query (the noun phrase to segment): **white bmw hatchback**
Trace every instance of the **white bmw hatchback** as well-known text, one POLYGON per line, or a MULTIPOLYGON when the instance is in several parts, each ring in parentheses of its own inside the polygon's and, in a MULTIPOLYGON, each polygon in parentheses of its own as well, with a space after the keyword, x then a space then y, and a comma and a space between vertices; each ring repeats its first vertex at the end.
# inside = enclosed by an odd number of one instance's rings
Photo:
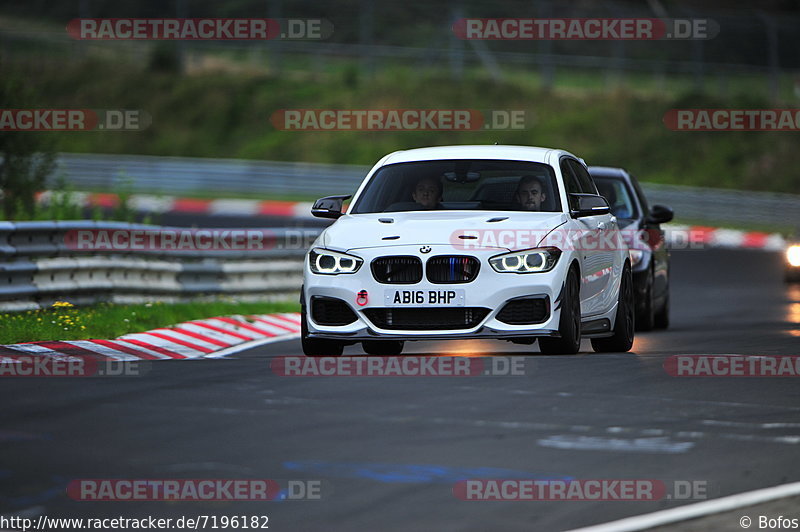
POLYGON ((366 354, 400 355, 406 340, 490 338, 531 345, 537 340, 542 354, 577 354, 582 337, 591 338, 594 351, 629 351, 634 337, 634 306, 629 253, 606 202, 598 193, 583 161, 563 150, 515 146, 481 145, 422 148, 392 153, 379 160, 363 181, 344 215, 341 208, 348 196, 332 196, 318 200, 311 211, 315 216, 337 219, 317 239, 306 256, 301 297, 303 350, 307 356, 340 356, 345 345, 361 343, 366 354))

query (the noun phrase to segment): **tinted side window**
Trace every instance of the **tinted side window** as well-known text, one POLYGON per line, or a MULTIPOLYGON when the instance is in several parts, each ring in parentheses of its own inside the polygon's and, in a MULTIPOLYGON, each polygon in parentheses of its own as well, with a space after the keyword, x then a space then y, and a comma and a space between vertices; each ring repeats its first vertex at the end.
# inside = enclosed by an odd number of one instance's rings
POLYGON ((639 200, 641 208, 645 217, 649 212, 649 208, 646 197, 643 192, 639 184, 637 179, 633 176, 631 176, 631 181, 634 187, 635 192, 639 200))
POLYGON ((560 166, 564 181, 566 192, 568 196, 569 208, 572 209, 577 209, 577 201, 569 197, 569 194, 582 192, 580 184, 574 174, 567 158, 562 158, 560 162, 560 166))
POLYGON ((568 159, 564 157, 561 161, 560 165, 567 194, 576 193, 581 193, 582 190, 578 180, 574 174, 568 159))
POLYGON ((581 192, 591 194, 598 194, 596 187, 587 170, 584 166, 577 161, 570 159, 569 162, 572 167, 580 185, 581 192))

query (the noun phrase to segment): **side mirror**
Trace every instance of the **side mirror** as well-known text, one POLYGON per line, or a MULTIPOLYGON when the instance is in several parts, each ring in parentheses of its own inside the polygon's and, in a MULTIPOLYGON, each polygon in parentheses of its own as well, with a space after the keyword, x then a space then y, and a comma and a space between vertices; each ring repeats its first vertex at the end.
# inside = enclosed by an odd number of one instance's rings
POLYGON ((589 216, 609 214, 610 210, 608 203, 603 196, 591 194, 583 194, 573 193, 569 194, 570 206, 570 213, 573 218, 589 216))
POLYGON ((337 219, 342 216, 342 210, 343 202, 351 197, 350 195, 339 195, 337 196, 329 196, 316 200, 311 210, 312 215, 316 217, 333 219, 337 219))
POLYGON ((646 218, 646 222, 652 224, 661 224, 669 222, 673 220, 674 216, 673 210, 670 207, 662 205, 655 205, 651 208, 650 212, 646 218))

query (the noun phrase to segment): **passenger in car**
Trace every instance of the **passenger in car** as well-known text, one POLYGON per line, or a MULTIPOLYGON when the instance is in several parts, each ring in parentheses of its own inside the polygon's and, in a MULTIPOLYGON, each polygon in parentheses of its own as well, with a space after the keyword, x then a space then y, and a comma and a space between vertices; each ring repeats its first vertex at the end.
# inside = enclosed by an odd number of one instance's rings
POLYGON ((514 195, 514 201, 517 202, 522 210, 536 211, 540 211, 546 198, 546 194, 542 182, 538 177, 531 175, 525 175, 521 177, 514 195))
POLYGON ((429 177, 425 177, 416 182, 412 197, 414 201, 424 209, 428 210, 441 208, 441 204, 443 189, 443 185, 439 180, 429 177))

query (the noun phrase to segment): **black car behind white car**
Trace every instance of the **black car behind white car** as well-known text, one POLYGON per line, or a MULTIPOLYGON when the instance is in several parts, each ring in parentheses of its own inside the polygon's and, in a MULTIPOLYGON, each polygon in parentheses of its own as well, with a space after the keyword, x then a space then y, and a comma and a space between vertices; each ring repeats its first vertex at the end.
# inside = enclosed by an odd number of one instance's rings
POLYGON ((655 328, 664 329, 669 326, 670 293, 669 284, 670 255, 665 242, 665 236, 661 225, 673 220, 673 211, 668 207, 661 205, 654 205, 650 207, 640 185, 635 177, 622 168, 591 166, 589 171, 598 191, 608 201, 611 212, 618 220, 618 224, 629 247, 633 275, 636 304, 636 329, 644 331, 651 330, 655 328))

